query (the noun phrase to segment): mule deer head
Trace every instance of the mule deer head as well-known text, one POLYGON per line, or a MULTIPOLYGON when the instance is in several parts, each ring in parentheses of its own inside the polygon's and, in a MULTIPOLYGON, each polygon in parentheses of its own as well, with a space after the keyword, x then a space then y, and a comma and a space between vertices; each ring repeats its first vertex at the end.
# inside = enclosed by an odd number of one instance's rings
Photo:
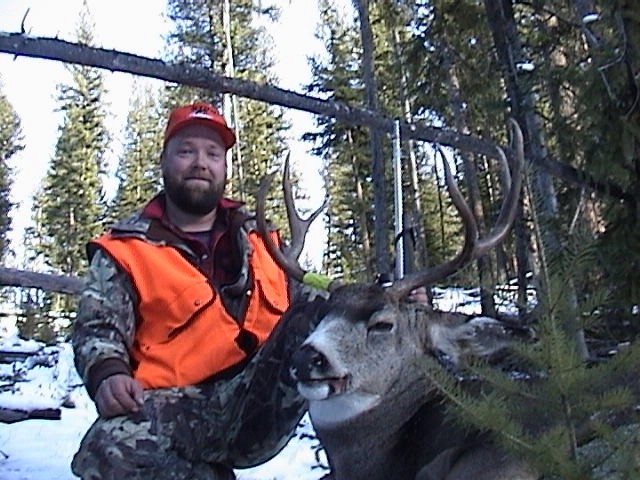
MULTIPOLYGON (((479 326, 464 321, 461 317, 406 301, 408 293, 417 287, 444 279, 501 242, 507 234, 516 214, 524 159, 521 133, 516 123, 511 122, 516 153, 511 169, 501 149, 498 156, 502 164, 505 194, 495 226, 485 238, 480 238, 475 218, 458 188, 446 161, 444 165, 446 182, 453 202, 462 217, 465 229, 464 247, 451 261, 413 273, 395 281, 388 289, 376 284, 329 285, 330 295, 318 313, 319 323, 293 357, 292 368, 300 393, 309 400, 309 412, 314 427, 326 451, 332 470, 332 478, 339 480, 413 479, 490 480, 514 478, 535 479, 524 466, 484 440, 480 433, 464 431, 445 420, 441 396, 429 380, 422 364, 426 356, 445 353, 454 364, 467 355, 483 356, 492 354, 503 345, 498 341, 489 345, 477 335, 479 326)), ((292 246, 288 254, 279 250, 264 236, 272 254, 294 279, 304 281, 308 274, 296 262, 294 256, 300 252, 309 223, 318 215, 319 209, 306 220, 301 220, 294 209, 288 174, 285 168, 284 185, 285 198, 291 224, 292 246)), ((258 196, 257 209, 259 228, 265 231, 264 200, 271 177, 262 183, 258 196)))

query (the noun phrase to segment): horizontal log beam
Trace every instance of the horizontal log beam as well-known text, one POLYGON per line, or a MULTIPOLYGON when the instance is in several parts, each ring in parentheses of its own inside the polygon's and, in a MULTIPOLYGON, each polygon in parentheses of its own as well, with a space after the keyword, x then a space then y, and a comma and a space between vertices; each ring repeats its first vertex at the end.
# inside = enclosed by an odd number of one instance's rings
MULTIPOLYGON (((373 111, 354 107, 341 103, 302 94, 270 85, 214 74, 208 70, 187 64, 172 63, 119 51, 93 47, 50 37, 35 37, 19 32, 0 32, 0 53, 46 59, 115 71, 201 88, 222 93, 229 93, 276 105, 334 118, 350 125, 364 126, 391 134, 395 128, 395 120, 373 111)), ((408 123, 400 120, 400 132, 403 137, 451 147, 462 151, 495 157, 498 145, 484 139, 452 130, 428 126, 423 123, 408 123)), ((589 173, 550 157, 541 160, 537 166, 550 174, 570 183, 635 205, 638 201, 634 194, 615 183, 595 177, 589 173)), ((512 157, 513 153, 510 148, 503 148, 508 157, 512 157)))
MULTIPOLYGON (((275 86, 215 74, 208 70, 187 64, 169 63, 163 61, 114 50, 92 47, 49 37, 34 37, 20 33, 0 32, 0 52, 21 56, 53 60, 131 74, 224 93, 230 93, 280 106, 335 118, 347 124, 365 126, 389 133, 394 131, 395 120, 372 111, 283 89, 275 86)), ((483 139, 451 130, 401 122, 400 126, 402 137, 435 143, 492 157, 496 155, 496 145, 483 139)))
POLYGON ((29 288, 37 288, 45 291, 62 293, 75 295, 80 293, 83 287, 84 282, 81 278, 69 276, 28 271, 4 267, 0 267, 0 286, 7 286, 29 288))

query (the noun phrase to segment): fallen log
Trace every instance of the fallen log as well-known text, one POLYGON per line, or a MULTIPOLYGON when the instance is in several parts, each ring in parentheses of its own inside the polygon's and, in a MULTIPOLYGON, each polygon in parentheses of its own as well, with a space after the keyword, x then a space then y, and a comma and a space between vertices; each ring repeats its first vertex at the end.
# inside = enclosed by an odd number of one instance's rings
POLYGON ((15 423, 21 421, 33 419, 61 420, 61 408, 55 408, 35 409, 30 411, 19 409, 12 409, 0 407, 0 422, 5 423, 15 423))
POLYGON ((81 292, 84 282, 81 278, 66 275, 52 274, 28 271, 4 267, 0 267, 0 286, 7 286, 31 288, 38 288, 46 291, 70 294, 78 294, 81 292))
MULTIPOLYGON (((390 133, 395 131, 396 120, 377 112, 284 89, 275 86, 215 74, 209 70, 190 65, 168 63, 160 59, 149 58, 125 52, 93 47, 50 37, 34 37, 21 32, 10 32, 0 31, 0 52, 20 56, 46 59, 94 67, 172 82, 222 93, 230 93, 279 106, 331 117, 351 125, 361 125, 380 131, 390 133)), ((479 137, 429 125, 424 122, 413 123, 400 121, 400 129, 402 137, 434 143, 493 157, 497 154, 496 145, 479 137)), ((541 160, 538 166, 553 175, 575 185, 582 186, 617 199, 635 202, 634 195, 622 186, 598 177, 548 156, 541 160)), ((503 149, 508 157, 513 156, 510 148, 503 149)))

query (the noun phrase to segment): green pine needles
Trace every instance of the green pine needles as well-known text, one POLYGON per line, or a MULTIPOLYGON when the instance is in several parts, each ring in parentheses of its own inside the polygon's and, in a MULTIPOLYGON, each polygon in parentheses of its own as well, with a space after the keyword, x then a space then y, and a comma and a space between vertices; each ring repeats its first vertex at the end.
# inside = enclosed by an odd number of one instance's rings
POLYGON ((612 343, 612 355, 584 355, 585 338, 594 326, 600 325, 607 320, 600 317, 599 306, 604 305, 609 295, 599 287, 590 291, 583 285, 592 276, 595 263, 594 248, 592 242, 574 241, 564 247, 562 252, 549 262, 546 281, 546 294, 540 295, 537 318, 533 327, 536 333, 534 341, 515 341, 508 355, 500 361, 501 367, 475 360, 464 365, 461 381, 432 359, 426 361, 425 366, 430 377, 448 399, 453 418, 462 423, 490 432, 501 445, 530 462, 547 479, 578 480, 599 479, 630 480, 640 478, 640 384, 638 377, 640 362, 640 345, 636 342, 612 343), (589 292, 578 296, 567 294, 567 285, 578 286, 577 291, 589 292))

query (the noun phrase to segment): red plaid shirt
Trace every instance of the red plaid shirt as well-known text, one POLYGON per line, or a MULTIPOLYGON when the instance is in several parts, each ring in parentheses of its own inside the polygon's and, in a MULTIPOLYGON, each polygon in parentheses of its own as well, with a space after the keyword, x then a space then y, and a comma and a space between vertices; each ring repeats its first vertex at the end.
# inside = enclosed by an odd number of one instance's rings
POLYGON ((244 203, 224 198, 218 203, 215 221, 211 231, 194 233, 184 232, 170 222, 166 214, 165 194, 160 194, 150 201, 143 210, 143 216, 156 221, 167 231, 183 240, 196 255, 199 269, 217 286, 228 284, 236 280, 241 263, 241 258, 229 231, 229 218, 231 211, 240 208, 244 203), (209 239, 207 244, 205 239, 209 239))

